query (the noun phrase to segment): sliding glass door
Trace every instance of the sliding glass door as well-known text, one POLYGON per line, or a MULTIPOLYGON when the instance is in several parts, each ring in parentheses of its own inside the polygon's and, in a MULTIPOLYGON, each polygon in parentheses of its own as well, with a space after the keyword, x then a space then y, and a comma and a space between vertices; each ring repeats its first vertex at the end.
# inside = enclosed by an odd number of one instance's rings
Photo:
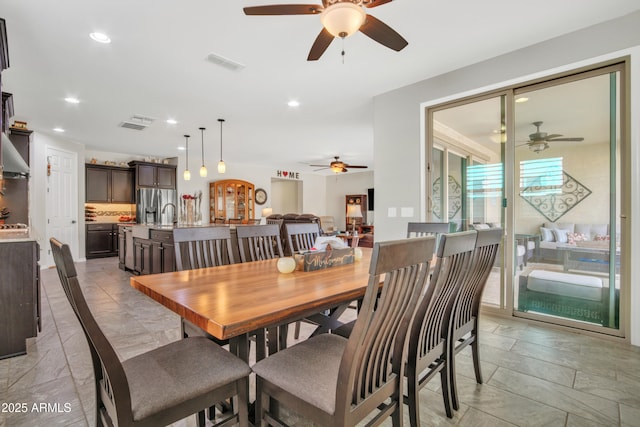
POLYGON ((630 150, 624 139, 625 63, 619 63, 507 88, 502 91, 435 106, 426 109, 427 220, 449 222, 452 230, 461 230, 501 227, 505 230, 505 239, 483 296, 483 305, 517 316, 613 335, 623 335, 621 309, 628 280, 625 274, 624 210, 629 200, 623 177, 629 175, 625 154, 630 150))
MULTIPOLYGON (((484 228, 505 227, 503 201, 504 196, 505 96, 497 95, 470 102, 462 102, 429 112, 433 126, 431 155, 429 161, 430 178, 428 187, 430 200, 428 216, 430 221, 441 222, 449 222, 451 231, 460 231, 484 228)), ((504 285, 504 263, 502 253, 498 258, 488 281, 483 298, 484 303, 495 307, 504 308, 506 303, 506 295, 504 285)))
POLYGON ((514 229, 524 250, 522 258, 514 273, 514 308, 528 317, 541 318, 563 324, 577 324, 586 329, 617 329, 619 325, 621 253, 620 244, 620 225, 616 220, 620 211, 620 113, 620 94, 621 71, 620 67, 610 67, 516 90, 514 115, 516 144, 513 171, 518 186, 514 201, 515 216, 514 229))

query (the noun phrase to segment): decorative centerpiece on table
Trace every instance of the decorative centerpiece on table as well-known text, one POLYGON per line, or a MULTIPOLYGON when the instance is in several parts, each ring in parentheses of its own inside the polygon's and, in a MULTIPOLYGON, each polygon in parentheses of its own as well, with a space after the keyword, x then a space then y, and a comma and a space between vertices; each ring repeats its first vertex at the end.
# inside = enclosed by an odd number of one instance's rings
POLYGON ((202 219, 201 205, 202 195, 202 191, 198 191, 192 194, 184 194, 180 196, 180 223, 187 225, 202 225, 202 219))

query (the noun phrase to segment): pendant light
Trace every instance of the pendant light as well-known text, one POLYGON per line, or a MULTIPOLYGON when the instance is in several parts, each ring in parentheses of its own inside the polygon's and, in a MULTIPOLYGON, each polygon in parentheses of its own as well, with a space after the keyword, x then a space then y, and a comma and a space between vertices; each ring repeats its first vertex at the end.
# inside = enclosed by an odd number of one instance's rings
POLYGON ((225 120, 223 119, 217 119, 220 123, 220 160, 217 166, 218 173, 223 174, 224 174, 226 170, 226 166, 223 160, 222 159, 222 125, 225 120))
POLYGON ((188 140, 190 136, 191 135, 184 135, 186 142, 186 158, 185 156, 186 162, 186 166, 185 170, 183 174, 183 179, 188 182, 191 178, 191 174, 188 167, 188 140))
POLYGON ((202 165, 199 172, 201 177, 207 177, 207 169, 204 162, 204 148, 203 133, 205 129, 204 127, 200 127, 201 134, 201 138, 202 144, 201 142, 202 152, 202 165))

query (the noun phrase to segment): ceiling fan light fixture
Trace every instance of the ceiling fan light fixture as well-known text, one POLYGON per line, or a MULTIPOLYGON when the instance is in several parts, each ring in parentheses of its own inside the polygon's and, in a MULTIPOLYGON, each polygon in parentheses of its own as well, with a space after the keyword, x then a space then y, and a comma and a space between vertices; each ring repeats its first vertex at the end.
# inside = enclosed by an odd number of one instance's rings
POLYGON ((349 1, 332 4, 321 12, 320 19, 323 25, 328 32, 335 37, 345 38, 358 31, 366 19, 366 14, 362 7, 349 1))
POLYGON ((549 148, 549 146, 547 142, 541 141, 539 142, 534 142, 529 144, 529 149, 535 153, 539 153, 549 148))

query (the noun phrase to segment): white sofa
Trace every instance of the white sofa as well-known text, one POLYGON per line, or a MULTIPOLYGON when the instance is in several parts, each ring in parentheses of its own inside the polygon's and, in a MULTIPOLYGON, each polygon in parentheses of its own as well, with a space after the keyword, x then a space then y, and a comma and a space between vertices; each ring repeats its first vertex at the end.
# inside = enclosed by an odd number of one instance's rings
POLYGON ((548 261, 558 261, 562 259, 562 255, 557 249, 558 243, 565 244, 576 244, 576 242, 599 241, 608 241, 610 238, 608 224, 567 223, 558 223, 544 222, 540 228, 540 234, 541 236, 539 245, 540 251, 540 259, 548 261))

